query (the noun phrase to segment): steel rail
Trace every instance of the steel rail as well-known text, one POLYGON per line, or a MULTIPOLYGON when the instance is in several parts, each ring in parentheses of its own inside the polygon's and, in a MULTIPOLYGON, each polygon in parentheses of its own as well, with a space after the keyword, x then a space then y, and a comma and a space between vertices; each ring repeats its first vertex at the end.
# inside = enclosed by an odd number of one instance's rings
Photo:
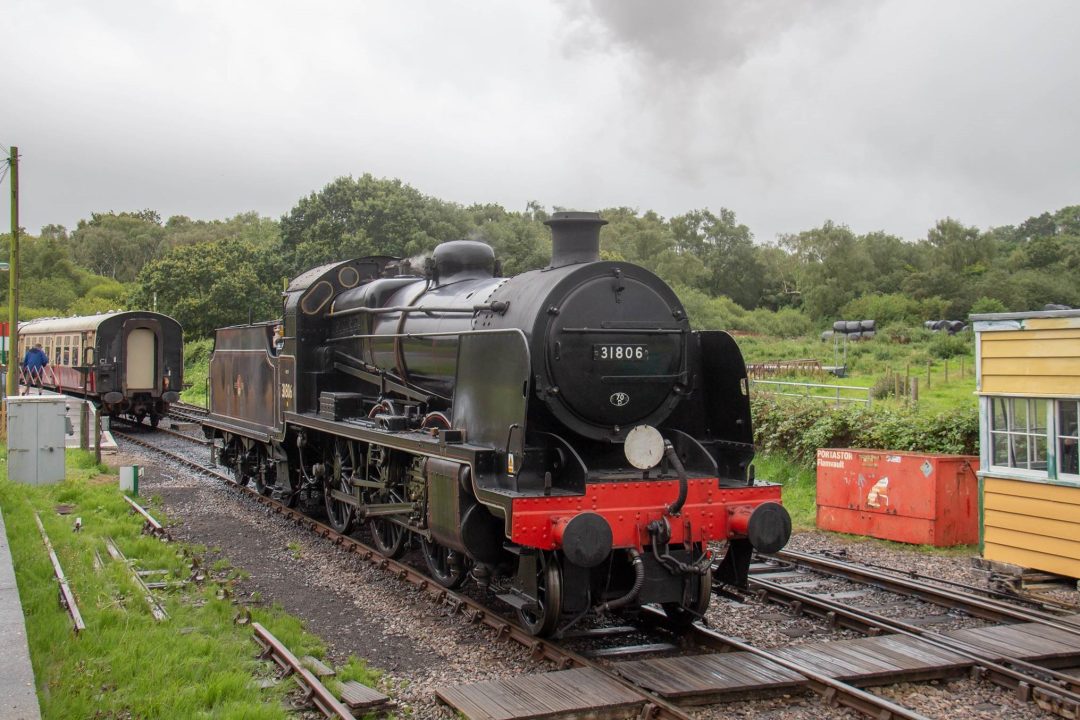
MULTIPOLYGON (((926 716, 862 689, 820 673, 799 663, 776 655, 764 649, 758 648, 695 623, 692 631, 695 638, 704 644, 749 653, 790 670, 806 678, 810 688, 821 696, 825 702, 843 705, 870 717, 880 720, 902 719, 907 720, 929 720, 926 716)), ((662 616, 661 611, 651 608, 643 609, 655 616, 662 616)))
POLYGON ((968 643, 941 635, 893 618, 889 618, 842 603, 786 587, 782 584, 751 577, 751 590, 775 598, 784 598, 792 609, 798 612, 814 611, 820 617, 863 632, 869 628, 916 638, 971 660, 979 669, 978 675, 1006 688, 1016 691, 1018 697, 1026 701, 1033 700, 1041 707, 1071 720, 1080 717, 1080 679, 1017 658, 989 656, 986 651, 968 643))
POLYGON ((128 496, 122 495, 123 499, 130 505, 133 511, 141 515, 144 519, 144 533, 161 538, 166 541, 170 539, 169 535, 165 528, 142 507, 128 496))
POLYGON ((283 677, 292 675, 304 691, 306 700, 313 702, 326 717, 344 720, 356 720, 350 711, 321 683, 316 676, 305 667, 294 654, 260 623, 254 621, 252 625, 254 632, 253 640, 262 647, 261 659, 272 659, 284 672, 283 677))
MULTIPOLYGON (((955 587, 974 594, 1008 602, 1012 601, 1042 607, 1043 609, 1058 610, 1066 613, 1080 611, 1080 604, 1043 595, 1038 593, 1003 591, 940 578, 909 570, 859 560, 858 566, 887 571, 898 576, 955 587)), ((844 551, 835 552, 826 550, 818 554, 825 559, 847 562, 842 556, 844 551)))
POLYGON ((594 669, 641 696, 645 704, 644 716, 666 720, 690 720, 689 716, 675 705, 629 681, 608 669, 575 652, 543 638, 536 637, 517 624, 496 613, 477 601, 443 587, 413 567, 382 555, 375 549, 349 536, 338 533, 330 527, 249 487, 240 485, 231 477, 133 436, 121 435, 124 439, 154 451, 201 473, 224 481, 228 486, 249 497, 276 513, 328 540, 344 550, 357 555, 362 561, 387 572, 426 595, 436 603, 448 606, 453 614, 461 613, 471 623, 481 623, 495 630, 496 639, 514 641, 528 650, 532 659, 552 662, 560 669, 579 667, 594 669))
POLYGON ((1062 621, 1059 617, 1038 610, 1019 608, 1011 604, 990 598, 981 597, 957 590, 946 589, 899 577, 894 577, 849 563, 827 559, 796 551, 781 551, 770 556, 782 561, 809 568, 822 573, 845 578, 860 583, 908 596, 913 596, 934 604, 961 610, 970 615, 995 622, 1032 622, 1044 625, 1069 634, 1080 635, 1080 626, 1062 621))
MULTIPOLYGON (((179 432, 170 428, 160 426, 156 428, 151 428, 154 433, 162 433, 178 437, 196 444, 200 444, 205 446, 210 444, 211 440, 196 437, 179 432)), ((119 421, 128 425, 134 428, 146 428, 146 426, 127 419, 117 417, 113 421, 119 421)), ((111 431, 115 434, 118 430, 114 426, 111 431)))
POLYGON ((104 542, 111 557, 125 564, 135 582, 140 588, 153 617, 156 621, 161 622, 169 618, 167 611, 156 599, 150 589, 132 563, 126 557, 111 537, 107 537, 104 542))
POLYGON ((34 513, 35 520, 53 567, 54 573, 59 583, 60 602, 67 610, 73 621, 73 631, 77 634, 87 629, 77 605, 75 598, 38 513, 34 513))

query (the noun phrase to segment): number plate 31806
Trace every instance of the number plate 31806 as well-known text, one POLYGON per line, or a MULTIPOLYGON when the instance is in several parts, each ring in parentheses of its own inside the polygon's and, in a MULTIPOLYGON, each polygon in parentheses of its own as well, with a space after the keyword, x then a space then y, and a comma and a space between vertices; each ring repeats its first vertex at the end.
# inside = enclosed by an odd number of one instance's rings
POLYGON ((593 347, 593 360, 605 360, 640 361, 647 360, 649 352, 647 345, 641 344, 595 344, 593 347))

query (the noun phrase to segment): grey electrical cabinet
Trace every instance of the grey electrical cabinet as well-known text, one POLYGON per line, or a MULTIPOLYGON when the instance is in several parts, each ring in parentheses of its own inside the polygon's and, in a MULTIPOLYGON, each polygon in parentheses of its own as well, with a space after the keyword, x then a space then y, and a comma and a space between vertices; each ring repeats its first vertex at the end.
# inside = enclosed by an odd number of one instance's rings
POLYGON ((18 397, 10 396, 6 398, 8 417, 8 475, 10 480, 27 484, 48 484, 62 481, 65 476, 65 438, 69 421, 66 415, 66 398, 62 396, 30 396, 18 397))

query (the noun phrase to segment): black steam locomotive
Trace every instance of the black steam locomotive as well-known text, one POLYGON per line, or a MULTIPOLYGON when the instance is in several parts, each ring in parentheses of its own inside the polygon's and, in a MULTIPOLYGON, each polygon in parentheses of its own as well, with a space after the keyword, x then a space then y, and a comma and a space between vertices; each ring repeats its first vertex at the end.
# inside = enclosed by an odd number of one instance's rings
POLYGON ((283 321, 220 329, 211 363, 211 391, 207 435, 220 440, 220 459, 242 481, 292 503, 321 502, 331 525, 344 533, 365 522, 379 551, 395 557, 415 538, 436 580, 451 588, 470 577, 516 609, 523 624, 535 634, 555 634, 588 614, 660 603, 674 629, 686 628, 709 604, 715 551, 718 581, 744 585, 752 547, 775 552, 791 534, 778 485, 755 483, 747 380, 743 358, 729 334, 692 331, 681 303, 666 283, 641 266, 599 260, 599 231, 604 222, 596 213, 564 212, 549 219, 553 248, 549 267, 508 278, 496 277, 494 251, 478 241, 447 242, 436 248, 422 277, 396 257, 369 257, 321 266, 294 279, 285 292, 283 321))

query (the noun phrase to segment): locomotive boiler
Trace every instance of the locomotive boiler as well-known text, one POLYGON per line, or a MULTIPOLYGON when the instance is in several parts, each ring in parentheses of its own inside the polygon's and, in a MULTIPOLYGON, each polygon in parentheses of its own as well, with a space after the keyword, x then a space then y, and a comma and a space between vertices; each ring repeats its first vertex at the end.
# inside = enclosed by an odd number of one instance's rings
POLYGON ((492 248, 478 241, 447 242, 436 248, 421 276, 396 257, 371 257, 319 266, 295 279, 286 289, 283 321, 219 329, 211 365, 211 409, 206 432, 221 442, 220 458, 241 480, 293 503, 303 498, 321 502, 331 525, 345 533, 364 523, 380 552, 396 557, 415 538, 434 577, 449 588, 470 578, 516 609, 522 624, 535 634, 555 634, 592 613, 631 611, 647 603, 661 604, 673 629, 683 629, 707 609, 714 581, 744 585, 752 548, 777 551, 790 535, 790 520, 780 504, 779 486, 755 481, 747 378, 741 352, 724 332, 694 332, 675 292, 645 267, 599 259, 600 216, 566 211, 551 217, 552 257, 548 267, 508 278, 499 278, 492 248))

